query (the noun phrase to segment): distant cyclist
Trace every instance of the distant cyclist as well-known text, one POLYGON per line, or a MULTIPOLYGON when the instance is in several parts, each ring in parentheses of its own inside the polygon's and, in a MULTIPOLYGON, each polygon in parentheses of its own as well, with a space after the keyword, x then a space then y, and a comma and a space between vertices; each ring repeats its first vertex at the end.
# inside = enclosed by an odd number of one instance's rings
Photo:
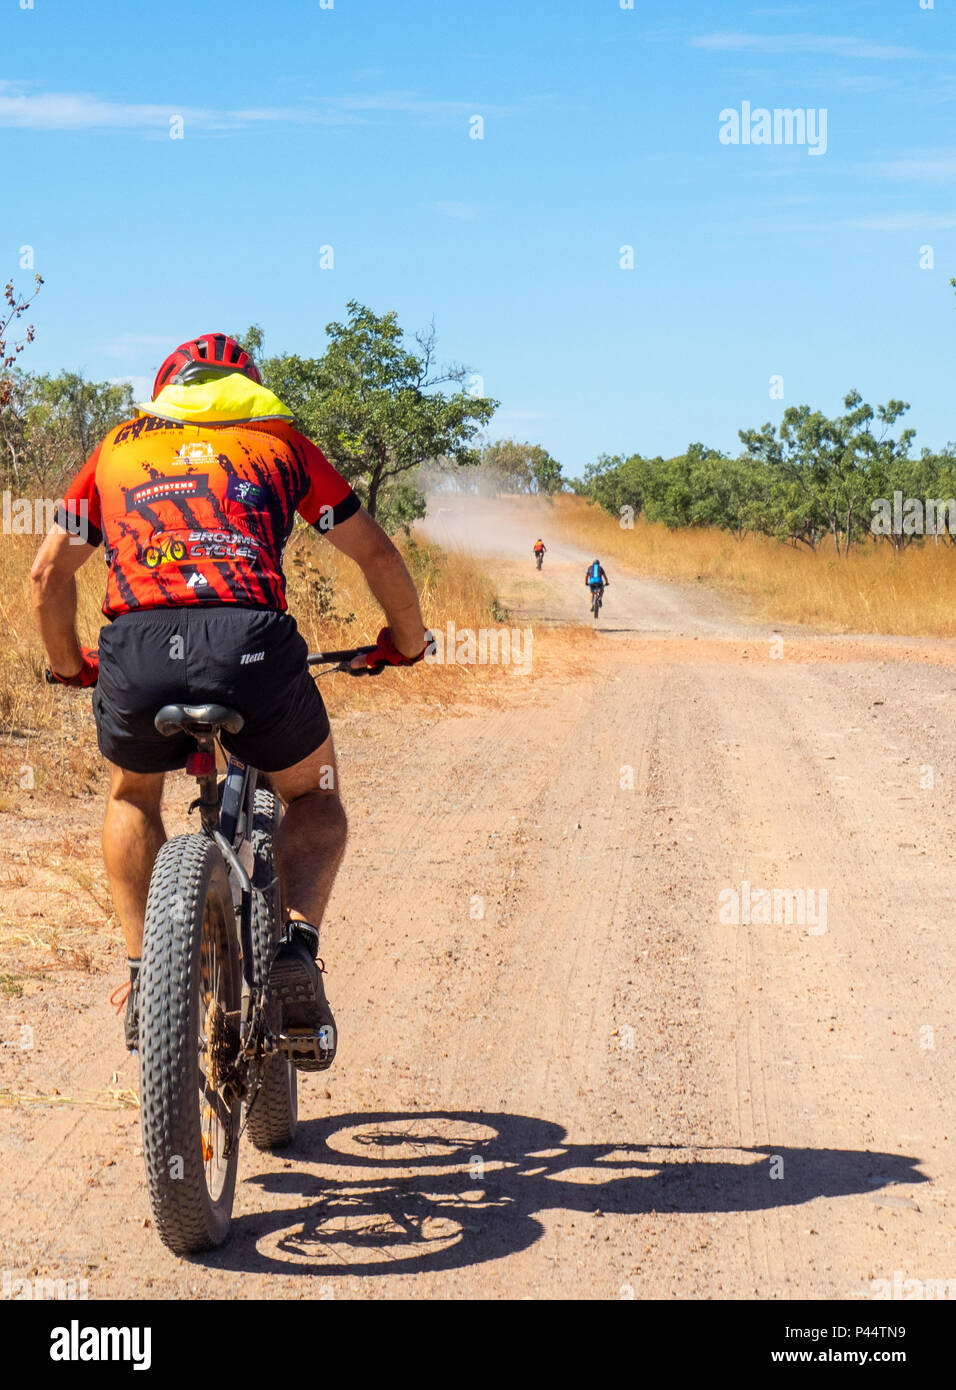
POLYGON ((599 560, 595 559, 586 571, 585 583, 589 590, 591 602, 591 610, 593 617, 597 621, 603 599, 605 588, 609 581, 599 560))
POLYGON ((595 559, 587 569, 585 582, 591 591, 598 587, 601 591, 610 583, 599 560, 595 559))
POLYGON ((541 569, 546 548, 540 537, 534 544, 533 551, 536 561, 538 569, 541 569))

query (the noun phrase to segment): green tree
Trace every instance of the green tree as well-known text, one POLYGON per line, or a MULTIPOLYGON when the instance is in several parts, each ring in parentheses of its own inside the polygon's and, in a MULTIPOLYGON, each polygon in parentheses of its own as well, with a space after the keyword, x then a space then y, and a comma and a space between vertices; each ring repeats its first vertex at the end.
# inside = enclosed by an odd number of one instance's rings
POLYGON ((100 440, 114 427, 135 412, 132 388, 128 383, 90 382, 77 373, 43 374, 14 373, 9 379, 7 402, 0 413, 0 445, 3 451, 3 481, 20 489, 38 490, 49 495, 78 470, 100 440))
POLYGON ((905 429, 896 440, 886 432, 910 406, 896 399, 874 409, 865 403, 859 393, 851 390, 844 399, 845 415, 830 419, 806 405, 786 409, 778 432, 768 423, 759 430, 739 431, 749 457, 762 463, 776 479, 775 495, 778 504, 786 497, 791 513, 803 514, 806 527, 830 530, 838 556, 847 554, 851 545, 869 531, 872 499, 883 495, 889 479, 907 457, 915 431, 905 429), (873 431, 874 420, 880 424, 878 434, 873 431))
POLYGON ((506 492, 552 495, 562 490, 561 465, 541 445, 505 440, 486 445, 480 452, 481 469, 494 480, 499 490, 506 492))
POLYGON ((260 368, 264 357, 264 331, 260 325, 253 323, 245 332, 231 334, 235 341, 249 353, 260 368))
POLYGON ((691 467, 691 487, 695 499, 692 511, 693 524, 715 526, 730 532, 739 541, 749 532, 766 530, 769 518, 769 501, 765 469, 748 457, 730 458, 716 452, 708 451, 693 457, 691 467))
MULTIPOLYGON (((348 302, 348 322, 327 324, 329 347, 320 359, 293 355, 265 357, 261 363, 265 383, 294 411, 298 424, 356 489, 369 512, 391 529, 425 514, 425 498, 406 475, 431 460, 460 467, 477 466, 480 454, 472 441, 497 409, 498 401, 473 395, 462 388, 469 371, 464 366, 435 367, 435 328, 415 338, 415 351, 406 346, 394 311, 380 316, 356 301, 348 302), (446 395, 437 388, 449 384, 459 388, 446 395)), ((248 333, 242 337, 261 351, 261 336, 255 341, 248 333)))
POLYGON ((584 480, 579 490, 619 520, 627 514, 632 521, 644 512, 646 498, 654 473, 664 465, 661 458, 650 460, 636 453, 624 459, 620 455, 601 454, 597 461, 586 466, 584 480))

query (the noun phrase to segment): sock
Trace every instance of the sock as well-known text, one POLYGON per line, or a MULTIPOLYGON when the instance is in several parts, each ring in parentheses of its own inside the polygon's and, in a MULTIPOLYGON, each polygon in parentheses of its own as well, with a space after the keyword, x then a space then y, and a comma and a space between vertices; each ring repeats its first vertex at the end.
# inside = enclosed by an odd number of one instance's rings
POLYGON ((140 972, 141 964, 141 958, 136 958, 128 957, 128 961, 130 973, 131 982, 135 980, 140 972))

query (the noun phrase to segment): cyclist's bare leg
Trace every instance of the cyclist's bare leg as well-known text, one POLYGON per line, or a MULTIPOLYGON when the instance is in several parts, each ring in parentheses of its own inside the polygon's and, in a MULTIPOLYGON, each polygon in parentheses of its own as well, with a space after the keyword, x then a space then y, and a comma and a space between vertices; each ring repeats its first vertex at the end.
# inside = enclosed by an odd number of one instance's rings
POLYGON ((275 854, 286 912, 291 918, 305 921, 318 928, 344 851, 347 835, 347 821, 340 797, 332 736, 304 760, 282 771, 268 773, 271 784, 285 804, 286 809, 276 837, 275 854))
POLYGON ((128 955, 136 960, 141 956, 144 919, 150 879, 155 859, 166 838, 161 815, 164 774, 141 774, 132 772, 109 763, 111 778, 103 830, 103 852, 115 910, 124 933, 128 955))

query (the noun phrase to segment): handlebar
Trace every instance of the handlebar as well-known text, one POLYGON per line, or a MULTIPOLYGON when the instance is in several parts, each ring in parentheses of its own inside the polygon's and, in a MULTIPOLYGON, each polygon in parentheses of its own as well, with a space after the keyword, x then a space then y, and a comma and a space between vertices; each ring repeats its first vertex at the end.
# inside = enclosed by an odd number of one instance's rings
MULTIPOLYGON (((379 675, 385 668, 384 664, 374 668, 363 667, 354 670, 349 663, 356 657, 368 654, 376 649, 374 644, 345 650, 326 652, 309 653, 307 657, 307 666, 326 665, 334 671, 347 673, 354 677, 370 675, 379 675)), ((320 676, 330 672, 319 672, 320 676)))
MULTIPOLYGON (((355 676, 378 675, 385 669, 384 665, 371 669, 366 667, 353 670, 350 665, 351 660, 360 655, 366 655, 375 650, 375 644, 337 651, 308 653, 307 658, 308 666, 326 665, 337 671, 345 672, 355 676)), ((55 677, 51 668, 46 667, 44 673, 46 683, 52 685, 62 684, 55 677)), ((320 672, 319 674, 328 674, 328 672, 320 672)))

